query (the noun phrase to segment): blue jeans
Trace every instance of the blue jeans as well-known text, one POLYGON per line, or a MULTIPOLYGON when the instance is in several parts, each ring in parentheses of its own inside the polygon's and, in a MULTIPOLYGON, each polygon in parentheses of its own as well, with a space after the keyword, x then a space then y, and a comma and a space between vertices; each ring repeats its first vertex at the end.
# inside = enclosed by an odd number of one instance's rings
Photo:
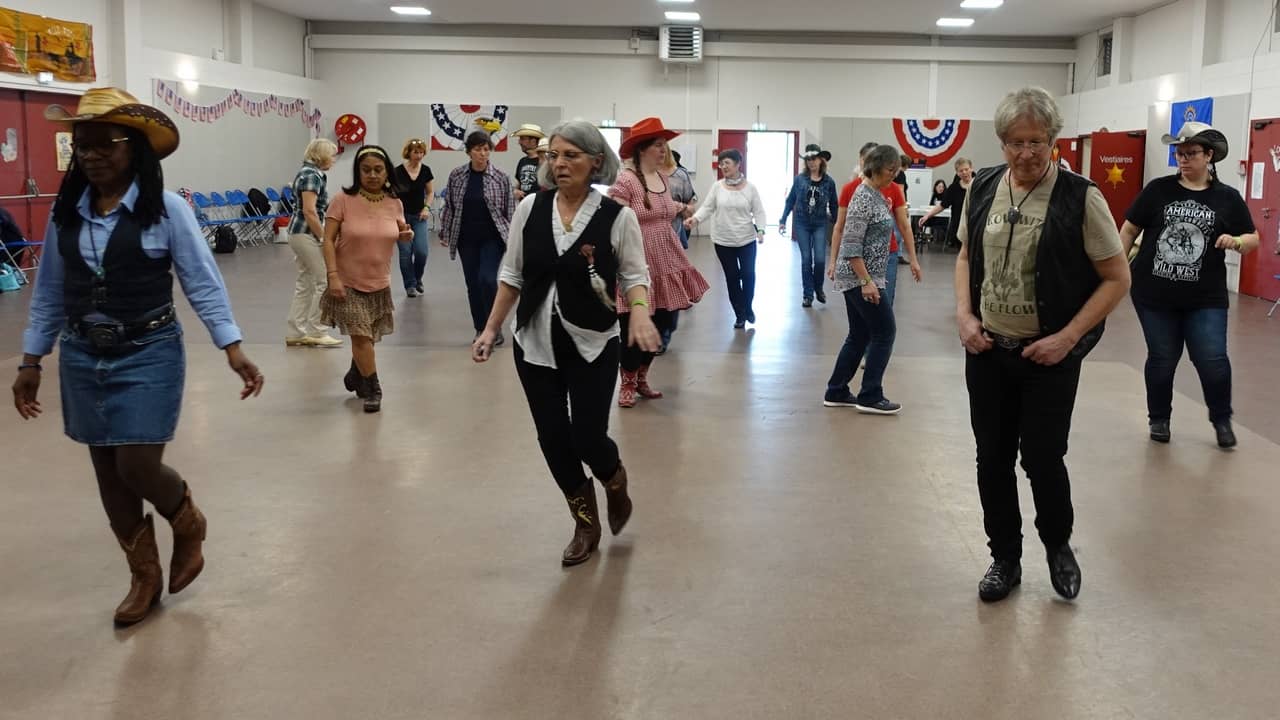
POLYGON ((753 316, 753 301, 755 292, 757 245, 754 241, 744 246, 739 247, 715 246, 715 251, 724 271, 729 298, 737 320, 741 321, 753 316))
POLYGON ((872 304, 863 299, 861 288, 854 288, 843 292, 848 317, 849 333, 840 350, 831 376, 828 381, 825 399, 831 400, 838 399, 849 393, 848 387, 865 355, 866 363, 861 388, 856 397, 857 404, 873 405, 884 399, 883 377, 891 356, 896 335, 896 324, 891 304, 885 301, 883 290, 880 304, 872 304))
POLYGON ((815 292, 822 292, 825 276, 829 233, 827 225, 811 226, 798 221, 792 229, 793 237, 799 247, 801 255, 801 278, 804 298, 813 299, 815 292))
POLYGON ((414 216, 405 218, 406 222, 414 232, 414 239, 410 242, 397 244, 399 252, 399 264, 404 286, 406 290, 420 286, 425 273, 428 255, 429 243, 429 222, 414 216))
POLYGON ((1227 308, 1210 308, 1186 310, 1165 310, 1134 303, 1149 349, 1144 371, 1150 422, 1165 421, 1171 419, 1174 378, 1184 345, 1200 378, 1205 401, 1211 422, 1227 421, 1232 417, 1231 396, 1231 368, 1227 352, 1227 308))
POLYGON ((505 245, 497 235, 460 238, 457 251, 463 267, 469 305, 475 331, 478 333, 484 329, 497 292, 499 266, 505 251, 505 245))
MULTIPOLYGON (((899 239, 899 251, 894 251, 889 253, 887 261, 886 274, 886 286, 882 293, 884 300, 891 306, 893 305, 896 293, 897 278, 898 272, 898 258, 903 248, 899 239)), ((897 235, 896 229, 893 234, 897 235)))

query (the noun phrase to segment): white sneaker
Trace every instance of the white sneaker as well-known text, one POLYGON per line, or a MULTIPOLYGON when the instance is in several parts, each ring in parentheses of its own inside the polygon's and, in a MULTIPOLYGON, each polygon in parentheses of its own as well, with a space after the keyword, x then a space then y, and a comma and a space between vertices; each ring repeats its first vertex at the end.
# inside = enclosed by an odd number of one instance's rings
POLYGON ((300 336, 298 337, 285 337, 285 345, 289 347, 301 346, 305 346, 310 344, 307 337, 300 336))
POLYGON ((308 346, 327 348, 333 348, 343 346, 343 340, 327 335, 318 335, 316 336, 309 336, 305 338, 305 342, 308 346))

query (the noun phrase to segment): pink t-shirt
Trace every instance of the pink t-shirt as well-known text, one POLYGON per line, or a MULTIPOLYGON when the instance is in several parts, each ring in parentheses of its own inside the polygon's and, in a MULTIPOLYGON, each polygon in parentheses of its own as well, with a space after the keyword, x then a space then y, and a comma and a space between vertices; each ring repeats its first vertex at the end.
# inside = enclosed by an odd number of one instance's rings
POLYGON ((338 275, 344 286, 364 292, 376 292, 390 287, 390 263, 395 252, 399 231, 399 223, 403 221, 403 205, 399 199, 387 197, 378 202, 370 202, 360 195, 348 195, 344 192, 338 192, 326 211, 326 218, 340 223, 339 233, 335 245, 338 275))

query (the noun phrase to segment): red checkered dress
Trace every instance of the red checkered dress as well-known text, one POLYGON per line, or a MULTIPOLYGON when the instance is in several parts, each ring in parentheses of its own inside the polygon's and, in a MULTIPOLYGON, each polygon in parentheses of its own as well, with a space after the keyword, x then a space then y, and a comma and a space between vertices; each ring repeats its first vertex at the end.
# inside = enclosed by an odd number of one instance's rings
MULTIPOLYGON (((708 283, 690 262, 673 229, 672 222, 678 212, 668 187, 650 188, 648 195, 651 208, 645 208, 643 199, 646 191, 634 171, 624 170, 609 191, 609 196, 635 211, 642 232, 646 260, 650 277, 649 302, 651 312, 659 309, 682 310, 699 301, 709 288, 708 283)), ((630 308, 619 293, 617 305, 619 312, 628 312, 630 308)))

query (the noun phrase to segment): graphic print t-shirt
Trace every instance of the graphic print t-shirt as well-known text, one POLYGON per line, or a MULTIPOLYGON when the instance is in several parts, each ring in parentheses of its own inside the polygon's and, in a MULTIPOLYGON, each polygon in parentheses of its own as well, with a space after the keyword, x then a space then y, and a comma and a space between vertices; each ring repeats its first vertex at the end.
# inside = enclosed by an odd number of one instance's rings
POLYGON ((1244 200, 1235 189, 1218 182, 1203 190, 1192 190, 1181 186, 1176 175, 1155 179, 1144 189, 1126 215, 1126 220, 1143 229, 1143 240, 1138 254, 1132 264, 1132 296, 1136 302, 1161 308, 1188 309, 1227 307, 1225 250, 1214 247, 1218 236, 1247 234, 1254 231, 1254 225, 1244 200))
POLYGON ((518 188, 523 192, 527 194, 536 192, 539 188, 537 176, 537 172, 539 165, 537 158, 524 157, 517 163, 515 177, 518 188))

